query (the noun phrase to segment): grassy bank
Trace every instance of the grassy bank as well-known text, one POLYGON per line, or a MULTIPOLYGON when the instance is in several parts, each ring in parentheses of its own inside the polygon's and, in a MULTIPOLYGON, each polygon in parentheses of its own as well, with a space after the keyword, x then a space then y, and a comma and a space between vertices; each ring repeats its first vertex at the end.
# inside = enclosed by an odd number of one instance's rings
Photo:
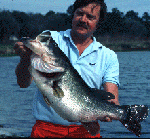
POLYGON ((97 37, 97 41, 101 42, 103 45, 115 51, 144 51, 142 50, 146 51, 145 50, 147 51, 148 50, 149 52, 150 48, 150 40, 144 40, 140 38, 135 38, 119 37, 114 37, 112 38, 108 36, 109 37, 97 37))
POLYGON ((14 44, 7 44, 3 45, 5 44, 0 44, 0 55, 1 57, 5 57, 6 55, 6 57, 11 56, 16 56, 14 49, 13 50, 14 44))
POLYGON ((18 56, 16 54, 0 54, 0 57, 7 57, 18 56))
MULTIPOLYGON (((140 38, 135 38, 119 37, 111 37, 107 36, 103 37, 99 36, 101 37, 97 37, 97 41, 101 42, 103 45, 117 52, 118 51, 149 51, 150 49, 150 39, 148 40, 143 40, 140 38)), ((13 51, 14 43, 10 43, 12 44, 0 44, 0 55, 1 57, 16 56, 14 49, 13 51)))

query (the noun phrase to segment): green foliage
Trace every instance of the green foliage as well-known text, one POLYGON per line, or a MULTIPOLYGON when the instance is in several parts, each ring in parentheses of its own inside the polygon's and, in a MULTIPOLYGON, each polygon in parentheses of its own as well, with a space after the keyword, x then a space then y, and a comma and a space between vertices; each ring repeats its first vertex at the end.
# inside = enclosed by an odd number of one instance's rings
POLYGON ((125 16, 125 17, 129 19, 138 20, 138 13, 133 11, 133 10, 129 11, 128 11, 125 16))
MULTIPOLYGON (((59 31, 64 30, 71 28, 73 9, 73 4, 68 7, 67 13, 55 13, 54 11, 50 11, 44 15, 43 15, 39 13, 27 13, 18 11, 14 11, 10 12, 9 10, 0 10, 0 56, 4 55, 2 56, 14 55, 14 51, 13 48, 14 42, 9 39, 13 36, 14 36, 18 38, 25 37, 29 37, 33 38, 43 31, 44 30, 55 30, 59 31)), ((149 39, 150 35, 150 16, 148 12, 144 12, 142 17, 139 17, 137 12, 132 11, 134 10, 129 11, 125 14, 121 12, 116 8, 112 8, 112 12, 108 12, 107 15, 106 19, 97 30, 94 35, 96 36, 98 41, 99 41, 106 46, 116 51, 120 51, 130 49, 143 48, 150 49, 150 43, 149 39)))
POLYGON ((15 34, 17 36, 18 33, 20 29, 19 25, 15 19, 13 17, 11 13, 12 12, 7 11, 3 11, 1 12, 0 13, 0 33, 1 31, 0 36, 0 42, 7 41, 9 37, 13 34, 15 34))
POLYGON ((53 11, 49 11, 48 14, 47 12, 45 16, 55 16, 55 12, 53 11))
POLYGON ((113 7, 112 12, 108 12, 107 15, 106 21, 101 25, 101 27, 96 33, 97 36, 102 35, 106 35, 106 34, 112 37, 119 36, 126 36, 141 37, 146 38, 150 37, 150 16, 146 11, 143 15, 141 19, 141 17, 138 17, 138 13, 133 11, 133 10, 127 12, 125 15, 116 8, 114 8, 113 7))
POLYGON ((148 13, 149 12, 144 12, 143 16, 142 17, 143 20, 147 22, 150 21, 150 17, 148 13))
POLYGON ((70 15, 74 14, 73 13, 74 7, 73 5, 70 5, 67 10, 67 14, 70 15))
MULTIPOLYGON (((13 35, 19 38, 26 36, 33 38, 44 30, 55 30, 59 31, 64 30, 71 28, 71 22, 73 7, 73 5, 72 5, 68 7, 67 13, 55 13, 54 11, 50 11, 44 15, 43 15, 39 13, 27 13, 18 11, 14 11, 10 12, 9 10, 1 10, 0 13, 0 29, 1 33, 0 36, 0 43, 9 43, 9 37, 13 35)), ((132 11, 134 10, 128 11, 124 16, 124 13, 120 12, 117 8, 113 8, 112 11, 107 13, 107 17, 105 21, 105 22, 102 23, 100 27, 95 34, 97 36, 102 35, 106 35, 106 34, 113 37, 114 36, 118 35, 123 36, 128 36, 141 37, 148 38, 150 35, 150 15, 146 12, 144 12, 142 17, 139 17, 137 12, 132 11)))

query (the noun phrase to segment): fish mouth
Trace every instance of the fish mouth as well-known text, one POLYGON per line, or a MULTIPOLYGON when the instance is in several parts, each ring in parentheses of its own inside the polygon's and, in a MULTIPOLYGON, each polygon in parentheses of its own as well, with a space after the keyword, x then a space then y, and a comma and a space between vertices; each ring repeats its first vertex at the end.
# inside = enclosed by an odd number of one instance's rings
POLYGON ((42 72, 36 69, 37 72, 44 77, 49 78, 56 78, 62 75, 64 73, 62 72, 58 72, 48 73, 42 72))

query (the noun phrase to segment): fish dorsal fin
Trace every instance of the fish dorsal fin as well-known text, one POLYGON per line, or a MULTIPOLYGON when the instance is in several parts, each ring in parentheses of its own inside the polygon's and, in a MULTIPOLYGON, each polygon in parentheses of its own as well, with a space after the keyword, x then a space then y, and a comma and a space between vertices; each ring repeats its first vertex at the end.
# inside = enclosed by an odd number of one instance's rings
POLYGON ((115 99, 115 97, 112 93, 104 91, 105 90, 100 90, 95 88, 91 88, 93 95, 97 98, 103 100, 108 100, 115 99))

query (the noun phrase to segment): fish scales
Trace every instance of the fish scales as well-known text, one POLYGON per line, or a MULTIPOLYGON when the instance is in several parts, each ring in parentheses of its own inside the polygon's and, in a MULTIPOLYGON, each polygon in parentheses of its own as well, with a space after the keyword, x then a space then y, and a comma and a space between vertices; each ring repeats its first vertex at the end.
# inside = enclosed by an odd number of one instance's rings
MULTIPOLYGON (((66 103, 67 108, 69 105, 69 108, 67 112, 67 114, 71 115, 69 120, 68 118, 67 120, 71 121, 75 121, 90 122, 95 120, 99 118, 99 119, 101 118, 100 115, 102 115, 101 113, 103 112, 105 116, 108 115, 114 115, 115 112, 116 116, 114 116, 119 118, 117 119, 121 119, 121 117, 119 109, 115 110, 113 109, 112 114, 109 110, 109 114, 105 113, 104 112, 108 112, 103 110, 107 110, 106 109, 105 103, 106 105, 106 101, 102 102, 101 102, 92 95, 88 95, 92 92, 91 90, 84 81, 78 73, 72 66, 65 56, 64 55, 62 51, 57 47, 56 49, 55 47, 54 53, 59 53, 60 59, 62 59, 65 57, 64 62, 61 63, 66 63, 66 69, 65 73, 61 79, 58 83, 59 85, 60 83, 63 92, 68 92, 69 90, 69 98, 68 95, 66 100, 66 97, 62 98, 62 103, 66 103), (76 119, 74 118, 76 114, 76 119), (69 101, 70 103, 67 102, 69 101), (56 51, 58 52, 55 52, 56 51), (64 100, 66 101, 63 101, 64 100), (74 119, 71 119, 72 118, 74 119)), ((62 112, 59 112, 60 116, 62 112)), ((60 66, 64 66, 62 65, 60 64, 60 66)), ((62 118, 66 118, 66 116, 62 118)), ((108 109, 110 107, 109 105, 108 109)), ((122 110, 121 111, 122 113, 122 110)))

